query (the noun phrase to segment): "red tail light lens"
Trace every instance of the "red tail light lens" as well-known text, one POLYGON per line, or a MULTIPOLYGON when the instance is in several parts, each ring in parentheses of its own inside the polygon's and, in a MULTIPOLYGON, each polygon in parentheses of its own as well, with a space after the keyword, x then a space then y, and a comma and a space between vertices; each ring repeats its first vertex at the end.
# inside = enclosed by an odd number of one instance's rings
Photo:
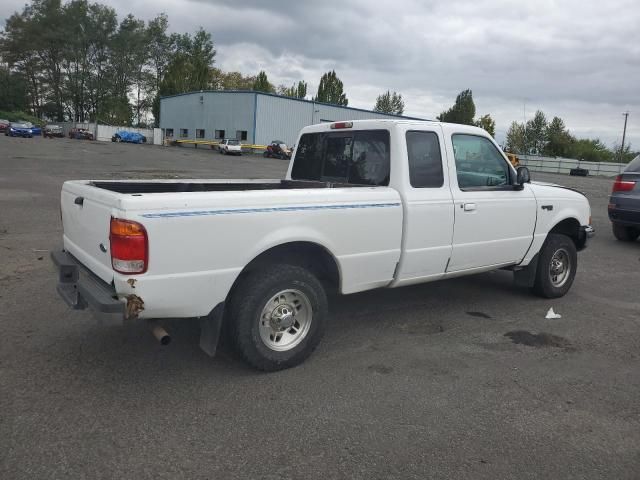
POLYGON ((634 190, 636 182, 635 181, 623 180, 621 175, 618 175, 615 180, 613 187, 613 192, 622 192, 634 190))
POLYGON ((330 128, 333 129, 342 129, 351 128, 353 127, 353 123, 351 122, 337 122, 332 124, 331 124, 330 128))
POLYGON ((110 249, 113 270, 123 274, 138 274, 146 272, 148 267, 148 239, 146 230, 140 223, 132 221, 119 219, 111 217, 110 226, 110 249))

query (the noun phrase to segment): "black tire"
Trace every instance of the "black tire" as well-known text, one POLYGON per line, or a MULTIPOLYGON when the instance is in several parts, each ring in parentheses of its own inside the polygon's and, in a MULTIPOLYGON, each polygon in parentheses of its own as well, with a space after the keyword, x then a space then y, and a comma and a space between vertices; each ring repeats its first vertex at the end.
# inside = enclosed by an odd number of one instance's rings
POLYGON ((636 240, 640 237, 640 227, 636 227, 621 225, 616 223, 612 223, 612 229, 613 233, 617 240, 627 242, 632 242, 636 240))
POLYGON ((326 293, 320 281, 309 271, 298 266, 280 264, 268 266, 262 270, 247 275, 234 290, 230 303, 227 318, 230 335, 243 359, 252 366, 263 371, 275 371, 293 367, 300 364, 311 355, 323 337, 327 320, 328 310, 326 293), (277 351, 269 347, 261 337, 260 328, 263 310, 275 295, 289 289, 303 293, 312 313, 306 333, 299 342, 287 350, 277 351))
MULTIPOLYGON (((540 251, 539 255, 535 281, 533 291, 537 295, 546 298, 558 298, 564 296, 570 289, 575 278, 577 267, 577 252, 576 247, 572 239, 565 235, 551 233, 547 238, 540 251), (566 257, 568 260, 568 269, 566 278, 562 278, 561 282, 552 280, 552 261, 557 253, 561 256, 556 258, 562 258, 566 257)), ((558 274, 555 278, 560 278, 558 274)))

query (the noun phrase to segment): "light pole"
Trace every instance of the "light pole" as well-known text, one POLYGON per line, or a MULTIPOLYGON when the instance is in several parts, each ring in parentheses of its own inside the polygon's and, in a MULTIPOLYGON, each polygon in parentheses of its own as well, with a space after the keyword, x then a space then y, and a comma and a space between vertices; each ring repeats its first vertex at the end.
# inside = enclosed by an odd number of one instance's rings
POLYGON ((622 114, 625 118, 624 124, 622 141, 621 145, 620 154, 620 160, 622 163, 624 151, 624 146, 626 134, 627 121, 629 114, 628 110, 627 112, 622 113, 622 114))

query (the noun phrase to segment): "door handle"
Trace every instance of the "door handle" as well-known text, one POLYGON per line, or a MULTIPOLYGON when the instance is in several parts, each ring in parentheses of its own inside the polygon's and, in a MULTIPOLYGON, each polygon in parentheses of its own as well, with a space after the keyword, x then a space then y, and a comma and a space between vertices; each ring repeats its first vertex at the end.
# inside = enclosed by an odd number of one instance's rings
POLYGON ((462 205, 465 212, 475 211, 476 209, 476 204, 474 203, 466 203, 462 205))

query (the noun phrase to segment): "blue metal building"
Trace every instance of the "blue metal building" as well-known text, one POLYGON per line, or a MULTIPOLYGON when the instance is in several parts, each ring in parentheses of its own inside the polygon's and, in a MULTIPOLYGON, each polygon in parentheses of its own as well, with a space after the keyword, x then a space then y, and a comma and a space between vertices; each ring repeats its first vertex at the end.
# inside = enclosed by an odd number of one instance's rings
POLYGON ((300 129, 306 126, 323 122, 380 118, 412 118, 379 113, 361 109, 333 105, 260 92, 248 91, 200 91, 164 97, 160 101, 160 127, 165 138, 201 140, 218 140, 224 138, 236 138, 244 143, 263 145, 277 139, 291 145, 295 143, 300 129))

